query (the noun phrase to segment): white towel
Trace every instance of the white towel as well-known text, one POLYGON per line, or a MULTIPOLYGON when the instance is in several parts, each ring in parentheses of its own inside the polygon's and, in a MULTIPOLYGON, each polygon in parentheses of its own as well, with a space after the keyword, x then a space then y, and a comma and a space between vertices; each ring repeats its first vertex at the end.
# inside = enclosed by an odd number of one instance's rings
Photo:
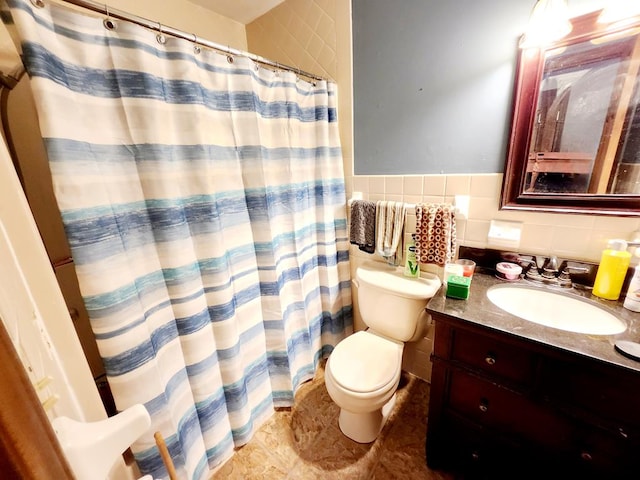
POLYGON ((376 252, 383 257, 389 262, 398 263, 402 257, 402 241, 404 233, 404 225, 406 213, 406 205, 404 202, 384 201, 378 201, 376 207, 376 252))

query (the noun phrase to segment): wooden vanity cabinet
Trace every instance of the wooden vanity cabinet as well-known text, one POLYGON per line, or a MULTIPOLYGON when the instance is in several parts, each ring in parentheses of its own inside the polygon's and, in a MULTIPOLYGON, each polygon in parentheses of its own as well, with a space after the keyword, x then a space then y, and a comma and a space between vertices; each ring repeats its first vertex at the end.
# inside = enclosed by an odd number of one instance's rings
POLYGON ((433 362, 426 447, 427 461, 430 468, 456 471, 465 478, 555 479, 554 478, 640 479, 640 373, 624 369, 449 317, 432 314, 435 322, 433 362))

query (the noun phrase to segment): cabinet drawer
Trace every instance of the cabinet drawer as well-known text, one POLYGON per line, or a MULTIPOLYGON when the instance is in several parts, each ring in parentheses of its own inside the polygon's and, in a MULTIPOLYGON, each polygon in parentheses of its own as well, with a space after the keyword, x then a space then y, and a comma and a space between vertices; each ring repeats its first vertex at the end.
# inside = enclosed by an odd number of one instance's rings
POLYGON ((475 478, 520 480, 554 478, 578 478, 582 480, 623 479, 637 478, 638 467, 640 468, 638 456, 630 444, 610 436, 608 432, 596 430, 587 425, 582 428, 576 427, 570 439, 571 446, 563 453, 556 451, 546 451, 523 444, 516 443, 449 411, 443 418, 443 437, 440 452, 447 467, 462 472, 465 479, 475 478))
POLYGON ((604 423, 610 424, 613 430, 619 431, 622 437, 640 442, 640 374, 609 369, 602 369, 596 366, 587 369, 583 364, 569 362, 546 360, 541 377, 543 391, 547 392, 547 397, 556 403, 564 404, 565 408, 572 409, 576 407, 586 411, 604 423))
POLYGON ((515 393, 500 386, 459 370, 450 370, 449 408, 468 419, 515 438, 523 438, 544 448, 562 451, 566 451, 571 442, 573 428, 571 422, 545 406, 534 402, 525 396, 515 393))
POLYGON ((589 478, 638 478, 640 469, 640 460, 638 453, 640 446, 629 439, 608 431, 586 424, 576 426, 573 447, 569 459, 581 476, 589 478))
POLYGON ((463 478, 513 478, 523 479, 523 473, 527 471, 526 463, 518 453, 523 450, 519 446, 499 438, 495 435, 486 432, 482 427, 450 413, 443 418, 444 435, 442 449, 442 453, 447 466, 463 474, 463 478))
POLYGON ((453 336, 451 359, 462 364, 476 370, 480 370, 494 376, 520 384, 530 384, 534 376, 536 364, 536 356, 526 350, 488 336, 479 335, 462 329, 455 329, 453 336))
POLYGON ((446 432, 443 439, 443 454, 449 468, 459 474, 454 478, 492 480, 536 480, 556 478, 576 478, 572 469, 566 467, 553 452, 543 452, 513 441, 457 415, 450 412, 444 415, 443 425, 446 432))

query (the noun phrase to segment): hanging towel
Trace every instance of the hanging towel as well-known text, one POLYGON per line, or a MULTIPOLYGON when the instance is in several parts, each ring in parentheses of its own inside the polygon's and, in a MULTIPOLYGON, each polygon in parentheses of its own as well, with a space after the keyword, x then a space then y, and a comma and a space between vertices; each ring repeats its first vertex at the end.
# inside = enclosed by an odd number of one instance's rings
POLYGON ((375 250, 375 236, 376 214, 376 203, 371 201, 355 200, 351 203, 350 220, 350 243, 358 246, 360 250, 368 253, 373 254, 375 250))
POLYGON ((449 204, 416 204, 416 234, 415 238, 416 258, 419 263, 428 263, 442 266, 454 260, 456 248, 456 235, 455 208, 449 204))
POLYGON ((376 205, 376 252, 383 257, 389 262, 394 264, 402 258, 402 240, 404 232, 404 226, 406 211, 406 204, 403 202, 387 201, 378 201, 376 205))

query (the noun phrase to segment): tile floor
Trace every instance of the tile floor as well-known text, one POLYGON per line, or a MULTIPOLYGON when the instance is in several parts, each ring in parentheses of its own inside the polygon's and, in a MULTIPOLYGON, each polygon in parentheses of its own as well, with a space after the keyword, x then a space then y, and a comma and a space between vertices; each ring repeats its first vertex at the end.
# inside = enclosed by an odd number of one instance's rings
POLYGON ((324 369, 321 365, 314 380, 301 386, 295 397, 295 404, 292 408, 280 409, 256 434, 248 444, 236 451, 235 456, 211 476, 212 480, 225 479, 294 479, 298 480, 317 479, 379 480, 402 479, 452 480, 453 476, 427 469, 424 452, 429 389, 429 384, 416 377, 404 372, 397 394, 397 402, 389 420, 374 443, 359 444, 350 440, 341 433, 338 426, 338 407, 331 401, 324 384, 324 369))

